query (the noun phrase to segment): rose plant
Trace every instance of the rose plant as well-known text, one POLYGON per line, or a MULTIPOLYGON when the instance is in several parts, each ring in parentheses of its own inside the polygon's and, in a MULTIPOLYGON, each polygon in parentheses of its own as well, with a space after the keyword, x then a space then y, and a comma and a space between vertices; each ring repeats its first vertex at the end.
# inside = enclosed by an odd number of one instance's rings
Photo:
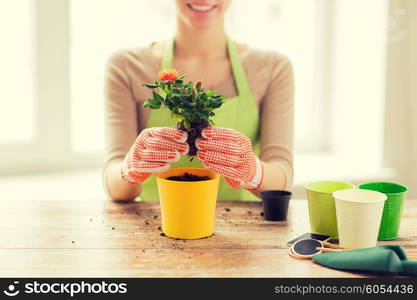
POLYGON ((179 76, 178 71, 174 69, 169 69, 158 72, 158 79, 152 83, 144 83, 146 87, 152 89, 152 97, 145 102, 143 106, 152 109, 158 109, 165 105, 170 111, 172 117, 178 120, 177 128, 186 131, 188 135, 187 142, 189 146, 189 154, 192 158, 196 155, 197 149, 195 145, 195 139, 201 137, 201 131, 205 128, 215 124, 211 118, 216 115, 213 110, 219 108, 223 103, 223 95, 216 94, 214 91, 205 91, 202 84, 199 80, 195 84, 191 81, 187 82, 185 80, 186 75, 179 76))

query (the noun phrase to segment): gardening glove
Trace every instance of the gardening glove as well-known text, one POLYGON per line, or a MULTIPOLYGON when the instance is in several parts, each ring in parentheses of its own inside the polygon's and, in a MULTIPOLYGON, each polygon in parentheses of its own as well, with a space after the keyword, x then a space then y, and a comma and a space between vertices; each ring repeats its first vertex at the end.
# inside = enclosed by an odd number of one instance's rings
POLYGON ((153 173, 166 171, 170 168, 170 164, 179 160, 181 155, 186 155, 190 149, 186 141, 188 136, 186 132, 174 128, 164 127, 146 128, 141 132, 134 143, 131 147, 124 159, 121 170, 121 175, 124 180, 132 184, 136 184, 145 180, 153 173))
POLYGON ((253 152, 250 139, 243 134, 235 130, 228 128, 208 127, 202 130, 202 138, 196 139, 196 146, 198 150, 197 155, 198 159, 202 162, 203 166, 212 171, 224 176, 227 183, 232 187, 237 189, 242 188, 250 190, 255 190, 260 186, 263 176, 263 167, 261 161, 257 158, 253 152))

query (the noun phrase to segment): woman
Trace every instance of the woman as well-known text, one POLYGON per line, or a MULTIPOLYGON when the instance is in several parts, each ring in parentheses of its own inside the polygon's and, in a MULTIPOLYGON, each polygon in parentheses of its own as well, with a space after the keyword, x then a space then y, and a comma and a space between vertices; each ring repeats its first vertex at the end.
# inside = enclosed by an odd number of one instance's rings
POLYGON ((142 84, 154 81, 159 70, 174 68, 187 75, 187 79, 196 81, 201 79, 205 87, 225 96, 225 104, 216 111, 216 127, 204 129, 202 138, 196 141, 198 153, 191 166, 205 167, 223 176, 218 193, 219 200, 257 200, 261 191, 272 189, 287 189, 291 187, 293 175, 292 158, 293 130, 293 77, 291 63, 285 56, 270 52, 257 50, 234 42, 226 36, 224 28, 224 15, 231 0, 176 0, 177 12, 177 30, 173 40, 153 44, 145 48, 121 51, 112 55, 108 62, 106 74, 106 162, 103 169, 104 184, 108 194, 113 200, 132 200, 139 195, 144 200, 158 200, 155 177, 150 174, 166 170, 170 167, 190 166, 186 156, 188 149, 186 133, 175 128, 175 121, 158 110, 151 110, 141 107, 151 94, 142 84))

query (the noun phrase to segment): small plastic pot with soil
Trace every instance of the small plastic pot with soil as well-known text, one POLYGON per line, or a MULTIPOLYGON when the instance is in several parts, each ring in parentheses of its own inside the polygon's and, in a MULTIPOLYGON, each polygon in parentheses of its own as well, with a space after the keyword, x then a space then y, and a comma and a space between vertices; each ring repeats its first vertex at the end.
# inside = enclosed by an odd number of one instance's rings
POLYGON ((214 221, 217 198, 220 176, 209 170, 200 168, 173 168, 163 173, 156 174, 161 211, 162 225, 162 230, 165 235, 172 238, 183 239, 197 239, 207 237, 212 235, 214 230, 214 221))

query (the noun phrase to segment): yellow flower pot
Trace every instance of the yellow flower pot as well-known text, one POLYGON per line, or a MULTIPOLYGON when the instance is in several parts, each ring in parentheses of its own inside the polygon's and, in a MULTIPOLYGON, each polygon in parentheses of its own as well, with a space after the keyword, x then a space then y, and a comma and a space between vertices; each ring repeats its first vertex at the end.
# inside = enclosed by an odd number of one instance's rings
POLYGON ((172 238, 187 239, 197 239, 207 237, 213 234, 216 203, 220 176, 206 169, 196 168, 173 168, 163 173, 158 173, 156 176, 161 209, 162 223, 162 230, 165 235, 172 238), (194 175, 203 176, 208 176, 211 180, 201 181, 175 181, 165 179, 171 176, 181 176, 186 172, 194 175))

